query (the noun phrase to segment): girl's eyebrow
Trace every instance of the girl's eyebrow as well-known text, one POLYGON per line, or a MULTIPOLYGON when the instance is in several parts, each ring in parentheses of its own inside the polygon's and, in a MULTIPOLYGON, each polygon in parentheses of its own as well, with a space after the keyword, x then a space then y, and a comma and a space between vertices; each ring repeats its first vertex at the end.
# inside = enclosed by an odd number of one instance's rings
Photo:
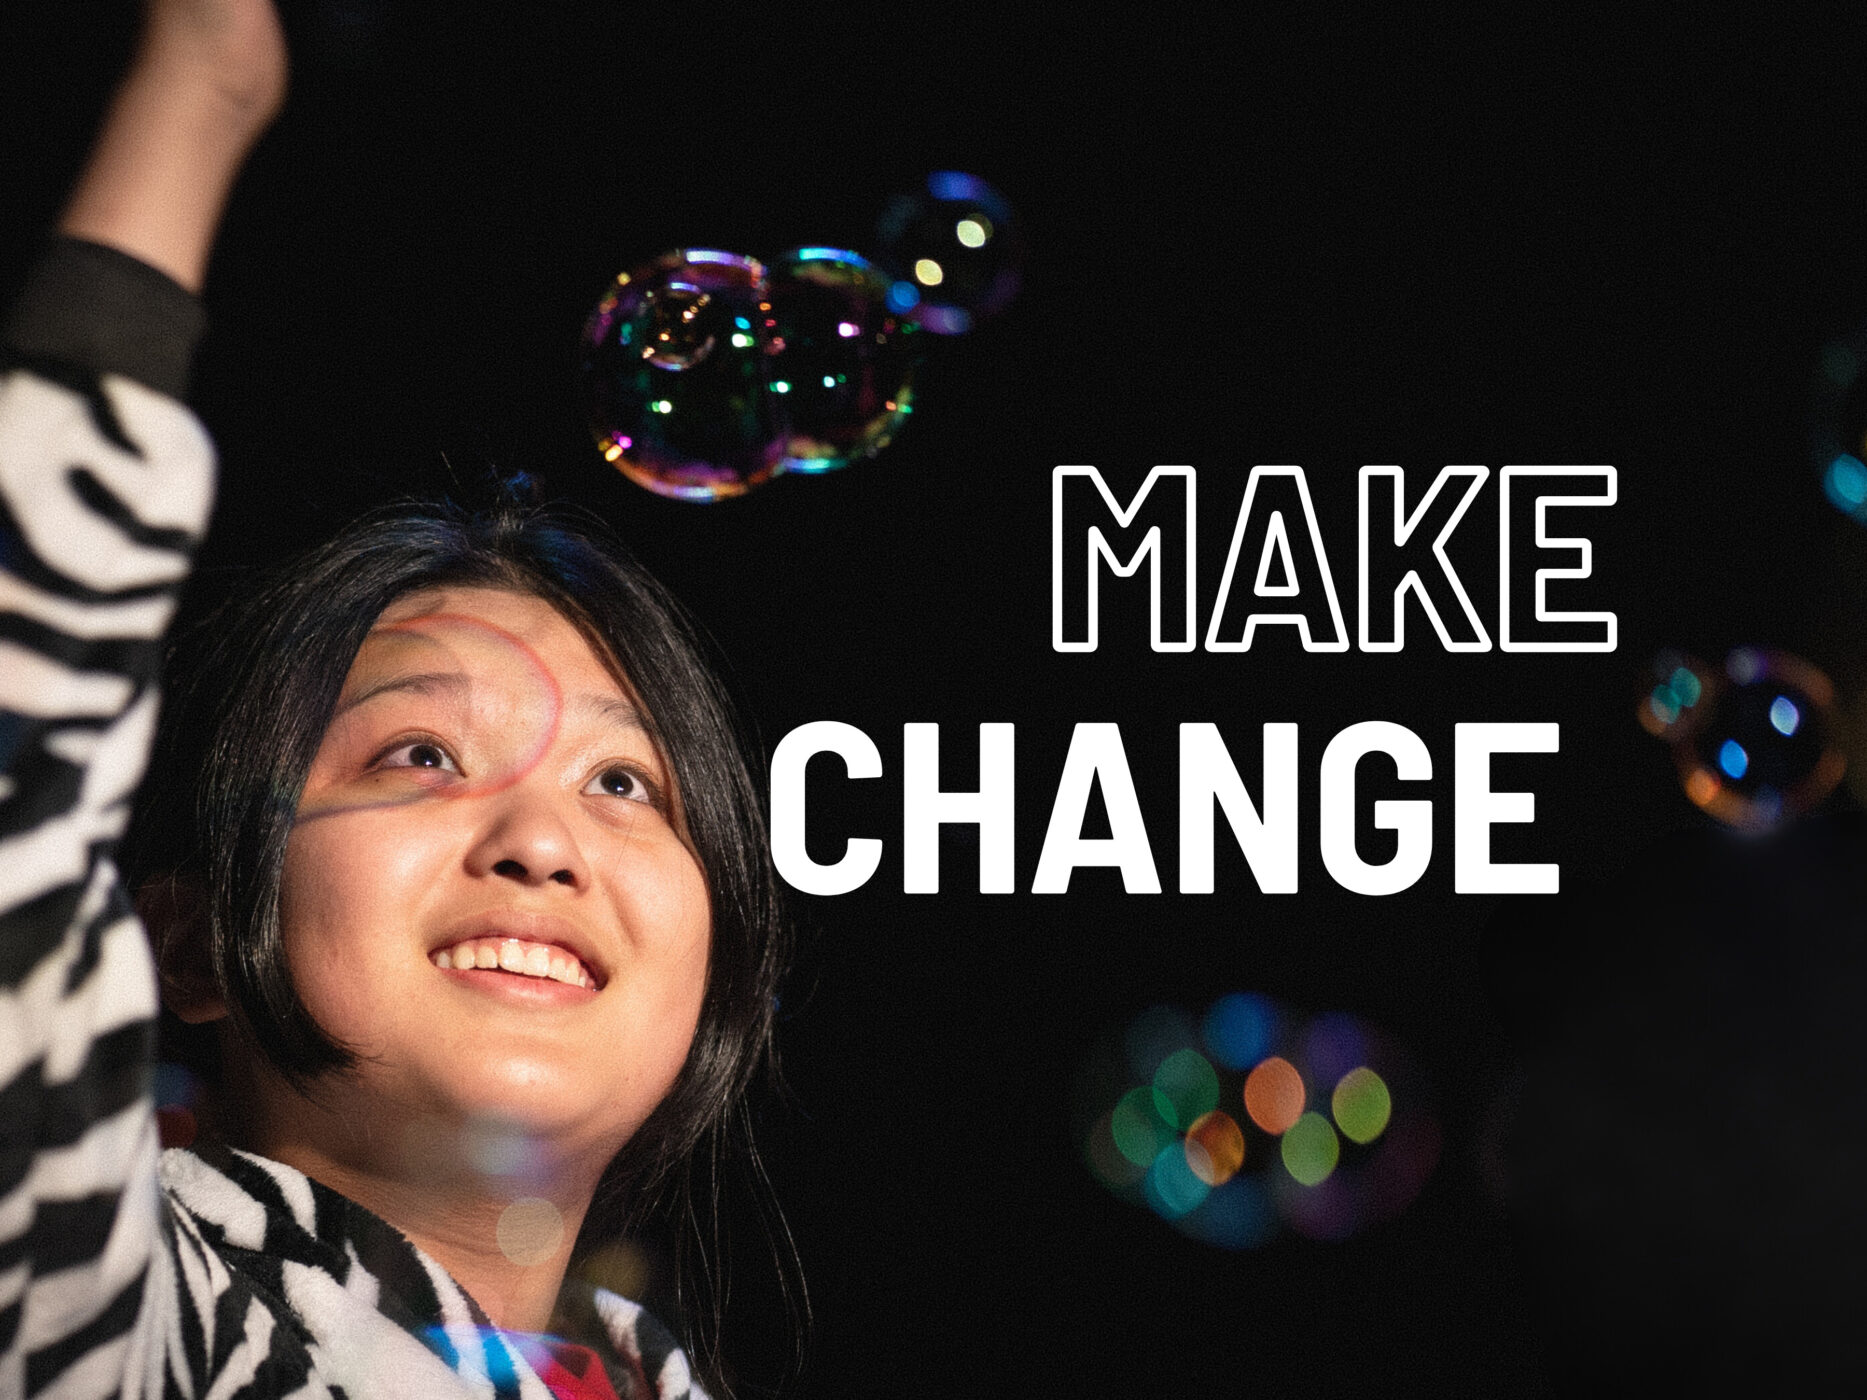
POLYGON ((364 702, 387 693, 403 692, 427 695, 442 693, 458 694, 470 688, 470 679, 464 672, 427 672, 391 677, 367 687, 355 696, 341 702, 333 713, 333 720, 364 702))
MULTIPOLYGON (((471 688, 471 679, 464 672, 424 672, 387 678, 366 687, 356 695, 340 703, 333 715, 333 719, 370 700, 389 693, 413 693, 422 695, 459 694, 471 688)), ((579 712, 621 727, 647 731, 647 727, 637 706, 625 697, 587 693, 577 696, 572 706, 579 712)))
POLYGON ((587 693, 578 696, 573 702, 573 708, 577 711, 612 723, 622 727, 646 731, 647 727, 637 706, 629 700, 620 696, 606 696, 594 693, 587 693))

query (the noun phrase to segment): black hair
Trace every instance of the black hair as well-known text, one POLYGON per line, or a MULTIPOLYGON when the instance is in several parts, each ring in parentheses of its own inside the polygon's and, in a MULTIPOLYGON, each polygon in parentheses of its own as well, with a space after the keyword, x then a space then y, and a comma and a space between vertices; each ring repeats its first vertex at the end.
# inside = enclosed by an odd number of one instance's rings
MULTIPOLYGON (((789 949, 747 738, 686 614, 597 518, 563 507, 503 504, 477 514, 449 504, 407 503, 369 514, 184 634, 172 652, 163 721, 123 854, 130 884, 174 877, 203 900, 195 928, 239 1033, 299 1090, 355 1061, 314 1022, 292 985, 283 943, 278 900, 286 847, 305 780, 358 649, 384 608, 409 593, 445 586, 486 586, 537 596, 568 618, 633 691, 675 782, 688 839, 705 875, 713 919, 707 985, 693 1043, 677 1082, 606 1172, 585 1228, 585 1239, 621 1230, 650 1209, 677 1222, 677 1287, 683 1291, 697 1251, 700 1274, 720 1251, 702 1218, 716 1215, 722 1170, 746 1165, 762 1208, 771 1205, 751 1137, 745 1095, 761 1069, 771 1069, 774 1003, 789 949)), ((787 1236, 774 1209, 760 1212, 778 1222, 773 1238, 788 1301, 792 1297, 787 1236)), ((715 1284, 711 1320, 716 1333, 724 1288, 715 1284)), ((712 1360, 705 1335, 698 1361, 712 1360)))

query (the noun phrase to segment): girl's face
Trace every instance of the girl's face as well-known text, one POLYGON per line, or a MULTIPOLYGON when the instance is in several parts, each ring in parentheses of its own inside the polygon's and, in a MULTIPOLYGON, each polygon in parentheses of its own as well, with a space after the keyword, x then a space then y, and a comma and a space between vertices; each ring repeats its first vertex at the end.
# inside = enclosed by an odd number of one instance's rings
POLYGON ((634 700, 570 622, 540 598, 465 586, 412 595, 386 609, 358 653, 306 782, 284 866, 280 910, 287 958, 297 992, 320 1027, 359 1055, 357 1073, 338 1082, 336 1104, 370 1142, 397 1124, 510 1124, 565 1155, 605 1163, 674 1085, 695 1031, 707 978, 711 915, 701 867, 685 840, 672 774, 644 728, 634 700))

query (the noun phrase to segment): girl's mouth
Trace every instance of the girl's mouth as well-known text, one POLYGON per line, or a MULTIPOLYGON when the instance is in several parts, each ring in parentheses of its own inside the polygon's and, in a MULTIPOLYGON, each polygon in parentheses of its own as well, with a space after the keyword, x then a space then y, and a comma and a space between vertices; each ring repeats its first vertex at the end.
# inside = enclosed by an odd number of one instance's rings
POLYGON ((567 985, 595 990, 596 980, 578 957, 559 946, 509 937, 482 937, 467 939, 432 953, 429 958, 435 966, 445 970, 495 969, 527 977, 556 981, 567 985))

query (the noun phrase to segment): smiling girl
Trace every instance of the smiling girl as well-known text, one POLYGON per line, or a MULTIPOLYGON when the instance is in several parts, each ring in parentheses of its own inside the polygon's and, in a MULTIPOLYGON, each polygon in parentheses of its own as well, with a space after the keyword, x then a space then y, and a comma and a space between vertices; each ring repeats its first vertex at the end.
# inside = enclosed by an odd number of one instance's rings
POLYGON ((757 796, 730 713, 677 609, 598 527, 552 512, 396 509, 367 519, 225 611, 193 643, 157 727, 155 660, 211 496, 209 444, 180 404, 209 245, 234 173, 284 96, 284 43, 266 0, 156 0, 134 63, 49 250, 5 330, 10 371, 0 385, 0 758, 0 1352, 0 1395, 698 1396, 683 1352, 630 1301, 564 1281, 573 1247, 655 1202, 686 1215, 694 1161, 706 1172, 745 1146, 743 1092, 767 1054, 784 943, 757 796), (195 1143, 159 1154, 148 1083, 156 992, 144 929, 157 946, 163 1001, 186 1024, 209 1087, 195 1143), (127 818, 153 737, 155 763, 131 824, 127 818))

